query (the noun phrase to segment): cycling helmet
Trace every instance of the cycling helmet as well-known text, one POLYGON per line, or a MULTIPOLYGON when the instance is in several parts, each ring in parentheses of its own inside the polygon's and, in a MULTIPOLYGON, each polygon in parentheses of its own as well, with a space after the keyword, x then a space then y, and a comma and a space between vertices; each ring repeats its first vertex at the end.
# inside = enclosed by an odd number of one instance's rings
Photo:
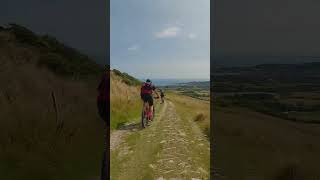
POLYGON ((146 80, 147 83, 151 83, 151 80, 149 79, 146 80))

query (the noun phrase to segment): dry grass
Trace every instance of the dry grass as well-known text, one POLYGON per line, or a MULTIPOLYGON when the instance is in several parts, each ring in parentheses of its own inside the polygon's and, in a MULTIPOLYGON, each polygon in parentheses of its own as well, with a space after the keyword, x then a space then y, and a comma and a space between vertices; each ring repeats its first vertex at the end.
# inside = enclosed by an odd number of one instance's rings
POLYGON ((103 124, 97 114, 96 101, 98 79, 87 82, 75 81, 57 76, 46 69, 40 69, 35 64, 39 54, 36 50, 18 46, 12 43, 4 44, 0 42, 0 124, 0 179, 44 179, 77 180, 99 175, 99 168, 102 155, 103 145, 103 124), (53 91, 57 100, 59 120, 64 125, 58 133, 57 128, 56 116, 51 95, 53 91))
POLYGON ((196 115, 194 119, 194 121, 195 121, 198 122, 196 121, 200 122, 198 121, 203 121, 207 118, 204 114, 200 113, 201 114, 196 115))
POLYGON ((210 135, 210 103, 209 101, 196 99, 188 96, 180 95, 173 93, 167 92, 167 98, 171 100, 176 106, 178 112, 181 117, 185 119, 191 118, 193 120, 197 123, 203 132, 205 134, 206 134, 208 138, 210 135))
POLYGON ((142 107, 142 103, 140 99, 140 94, 139 87, 135 86, 130 86, 124 83, 120 77, 111 72, 110 76, 111 78, 110 105, 111 103, 111 127, 112 129, 116 128, 125 123, 134 121, 138 118, 140 117, 142 107))

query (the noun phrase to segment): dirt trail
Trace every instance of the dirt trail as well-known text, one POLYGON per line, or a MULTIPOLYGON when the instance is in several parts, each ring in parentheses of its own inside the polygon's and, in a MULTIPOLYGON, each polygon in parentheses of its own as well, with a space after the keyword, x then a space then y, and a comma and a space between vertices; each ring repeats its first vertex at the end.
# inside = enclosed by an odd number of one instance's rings
POLYGON ((210 154, 209 143, 195 123, 189 119, 182 120, 177 113, 174 104, 168 101, 161 106, 161 111, 155 119, 151 126, 145 129, 138 129, 133 132, 128 130, 120 133, 126 133, 119 136, 120 132, 114 132, 111 136, 112 141, 118 140, 113 146, 111 160, 111 166, 116 166, 116 168, 111 168, 111 179, 150 179, 163 180, 170 179, 174 180, 183 179, 197 180, 202 179, 209 179, 209 164, 210 154))

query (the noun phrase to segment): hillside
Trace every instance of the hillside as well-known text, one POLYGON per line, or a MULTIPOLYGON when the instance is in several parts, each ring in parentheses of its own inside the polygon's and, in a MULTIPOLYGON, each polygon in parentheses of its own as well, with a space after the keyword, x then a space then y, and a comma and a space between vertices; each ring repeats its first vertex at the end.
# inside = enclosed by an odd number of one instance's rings
POLYGON ((57 179, 61 180, 86 179, 99 175, 101 157, 103 146, 103 125, 97 113, 96 102, 97 86, 103 71, 103 67, 97 64, 87 56, 63 44, 52 37, 38 35, 21 26, 13 24, 5 28, 0 28, 0 110, 0 179, 57 179))
POLYGON ((316 162, 320 158, 317 152, 320 150, 318 140, 320 136, 319 131, 319 123, 320 101, 319 97, 320 87, 320 67, 320 63, 314 62, 315 63, 293 64, 265 64, 248 67, 230 67, 217 70, 213 77, 214 83, 213 89, 214 97, 213 101, 214 105, 213 113, 216 120, 214 123, 214 137, 217 145, 215 149, 215 168, 217 168, 217 179, 268 179, 272 180, 295 179, 300 179, 311 180, 320 178, 318 167, 316 162))
POLYGON ((110 76, 111 88, 110 92, 111 116, 111 128, 114 129, 118 128, 126 123, 131 122, 135 120, 140 117, 142 107, 142 103, 140 97, 140 86, 141 82, 133 77, 127 74, 115 69, 111 71, 110 76))
POLYGON ((112 128, 110 141, 111 157, 111 179, 151 179, 209 179, 210 157, 209 159, 210 149, 209 137, 210 133, 210 105, 209 101, 188 97, 171 90, 165 91, 166 95, 165 103, 161 104, 159 100, 154 99, 155 111, 155 118, 151 125, 144 129, 141 126, 141 117, 142 103, 139 90, 141 82, 125 73, 115 70, 111 70, 111 126, 112 128))

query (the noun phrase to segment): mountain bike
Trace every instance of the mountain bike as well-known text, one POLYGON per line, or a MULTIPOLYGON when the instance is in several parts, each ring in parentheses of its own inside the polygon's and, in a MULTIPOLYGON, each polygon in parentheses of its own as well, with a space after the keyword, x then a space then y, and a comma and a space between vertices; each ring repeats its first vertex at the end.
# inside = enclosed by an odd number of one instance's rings
MULTIPOLYGON (((153 113, 152 118, 151 120, 151 116, 149 116, 150 113, 149 107, 145 109, 148 109, 149 111, 145 110, 147 111, 144 110, 144 106, 142 110, 141 121, 142 128, 146 128, 147 125, 148 127, 149 121, 152 121, 155 116, 155 102, 153 105, 153 113)), ((159 97, 154 97, 155 99, 159 99, 159 97)), ((144 102, 148 104, 146 105, 149 106, 149 103, 148 102, 144 102)))

